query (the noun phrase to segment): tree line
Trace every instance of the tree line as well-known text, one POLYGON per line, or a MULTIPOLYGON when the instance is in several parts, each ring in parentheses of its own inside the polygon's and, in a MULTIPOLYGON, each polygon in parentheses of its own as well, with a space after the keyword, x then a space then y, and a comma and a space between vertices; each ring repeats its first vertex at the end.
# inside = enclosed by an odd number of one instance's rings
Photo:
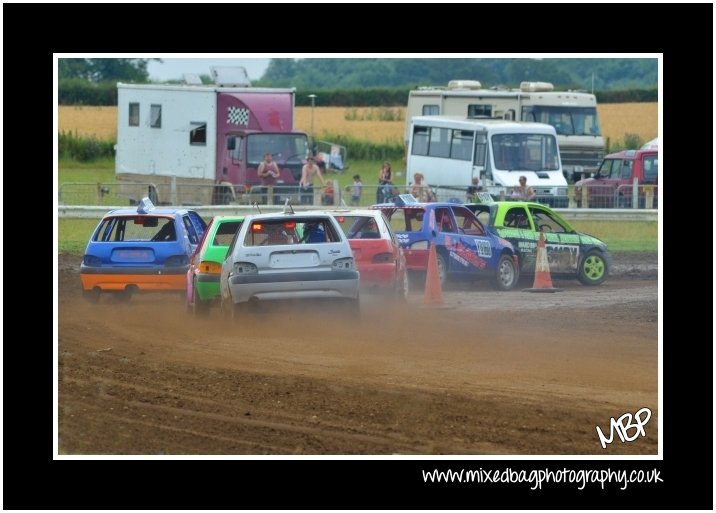
MULTIPOLYGON (((521 81, 551 81, 557 90, 594 90, 598 103, 645 102, 657 101, 658 72, 656 59, 504 59, 473 59, 359 58, 353 59, 337 58, 313 59, 272 59, 264 75, 253 85, 267 87, 297 87, 296 105, 310 105, 308 94, 317 94, 317 106, 376 106, 393 107, 406 105, 409 91, 421 86, 446 86, 450 79, 479 80, 484 87, 518 87, 521 81)), ((61 105, 117 105, 116 81, 149 83, 147 67, 149 59, 58 59, 59 101, 61 105)), ((206 74, 202 79, 207 84, 212 83, 206 74)), ((181 83, 177 79, 169 83, 181 83)))
MULTIPOLYGON (((385 88, 375 87, 375 88, 337 89, 297 89, 296 94, 296 106, 311 106, 309 94, 316 94, 316 106, 357 107, 406 107, 410 88, 405 87, 385 88)), ((73 79, 59 82, 58 100, 60 105, 117 106, 117 88, 115 82, 91 83, 81 80, 73 79)), ((598 103, 653 102, 658 101, 658 89, 637 89, 609 91, 594 91, 598 103)))

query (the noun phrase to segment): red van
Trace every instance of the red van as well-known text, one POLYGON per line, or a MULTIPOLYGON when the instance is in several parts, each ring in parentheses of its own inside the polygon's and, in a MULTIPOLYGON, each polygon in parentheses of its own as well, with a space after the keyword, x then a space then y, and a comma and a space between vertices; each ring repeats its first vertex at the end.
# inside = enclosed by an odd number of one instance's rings
POLYGON ((610 154, 605 157, 596 173, 593 177, 575 183, 575 198, 580 208, 583 198, 583 188, 587 188, 587 196, 588 206, 594 208, 632 208, 633 186, 635 178, 638 182, 638 208, 645 208, 649 188, 653 197, 652 208, 657 208, 658 172, 659 160, 658 149, 626 150, 610 154))

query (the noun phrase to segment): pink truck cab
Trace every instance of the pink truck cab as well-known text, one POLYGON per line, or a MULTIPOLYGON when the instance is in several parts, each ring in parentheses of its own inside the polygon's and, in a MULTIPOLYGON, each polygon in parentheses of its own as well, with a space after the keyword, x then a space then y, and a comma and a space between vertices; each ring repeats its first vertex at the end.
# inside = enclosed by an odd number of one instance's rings
MULTIPOLYGON (((271 90, 253 89, 249 92, 219 92, 217 98, 217 152, 216 175, 217 183, 236 188, 234 194, 250 190, 261 183, 257 170, 266 152, 270 152, 278 165, 280 174, 276 181, 276 192, 290 192, 291 186, 296 187, 300 179, 302 167, 309 150, 307 133, 293 131, 293 94, 276 93, 271 90)), ((232 193, 225 188, 217 187, 213 203, 227 203, 232 193)))

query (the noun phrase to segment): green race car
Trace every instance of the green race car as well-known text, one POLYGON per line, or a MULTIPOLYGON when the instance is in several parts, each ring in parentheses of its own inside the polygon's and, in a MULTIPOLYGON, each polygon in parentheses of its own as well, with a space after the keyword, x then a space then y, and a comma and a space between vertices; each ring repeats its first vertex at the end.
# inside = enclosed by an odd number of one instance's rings
POLYGON ((200 315, 208 313, 209 308, 214 300, 220 298, 219 281, 222 264, 226 257, 228 248, 235 234, 243 222, 244 216, 215 216, 207 228, 204 236, 193 255, 186 276, 186 301, 187 311, 195 315, 200 315))
POLYGON ((537 248, 540 232, 544 234, 548 260, 551 274, 558 277, 577 278, 583 285, 600 285, 608 276, 611 258, 606 244, 598 238, 576 231, 558 214, 543 204, 528 202, 501 201, 466 205, 486 225, 499 236, 511 242, 519 256, 520 273, 534 274, 537 248))

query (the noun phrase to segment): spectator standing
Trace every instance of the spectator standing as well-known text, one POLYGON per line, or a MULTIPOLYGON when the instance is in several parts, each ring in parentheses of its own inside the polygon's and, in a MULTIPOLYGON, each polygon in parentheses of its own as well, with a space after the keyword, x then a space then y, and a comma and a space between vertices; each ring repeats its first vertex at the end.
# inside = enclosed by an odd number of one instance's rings
POLYGON ((471 184, 467 189, 467 203, 471 203, 476 201, 478 192, 482 191, 482 187, 479 184, 479 180, 477 176, 472 177, 471 184))
POLYGON ((315 163, 314 157, 309 155, 306 160, 306 164, 302 168, 301 178, 299 184, 301 191, 301 203, 310 205, 314 203, 313 197, 314 193, 314 187, 313 182, 315 176, 318 176, 323 186, 327 185, 320 170, 320 168, 315 163))
POLYGON ((379 183, 376 195, 376 202, 381 203, 386 202, 390 196, 392 196, 393 185, 392 180, 392 170, 389 162, 385 161, 378 173, 378 183, 379 183))
POLYGON ((423 182, 424 176, 421 172, 417 172, 414 175, 414 181, 409 190, 410 194, 411 194, 420 202, 430 202, 435 201, 434 195, 429 185, 423 182))
POLYGON ((359 205, 360 203, 362 192, 362 187, 363 185, 361 181, 360 175, 357 174, 353 176, 353 185, 351 191, 351 204, 355 206, 359 205))
POLYGON ((531 201, 536 198, 536 194, 532 187, 527 185, 527 180, 525 176, 519 176, 519 186, 515 187, 510 197, 515 200, 531 201))
MULTIPOLYGON (((257 173, 261 181, 262 189, 262 203, 267 203, 267 194, 273 193, 273 188, 276 184, 276 181, 280 174, 278 166, 272 159, 272 154, 268 152, 264 154, 264 160, 258 165, 257 173)), ((273 195, 272 204, 277 204, 280 202, 278 196, 273 195)))

